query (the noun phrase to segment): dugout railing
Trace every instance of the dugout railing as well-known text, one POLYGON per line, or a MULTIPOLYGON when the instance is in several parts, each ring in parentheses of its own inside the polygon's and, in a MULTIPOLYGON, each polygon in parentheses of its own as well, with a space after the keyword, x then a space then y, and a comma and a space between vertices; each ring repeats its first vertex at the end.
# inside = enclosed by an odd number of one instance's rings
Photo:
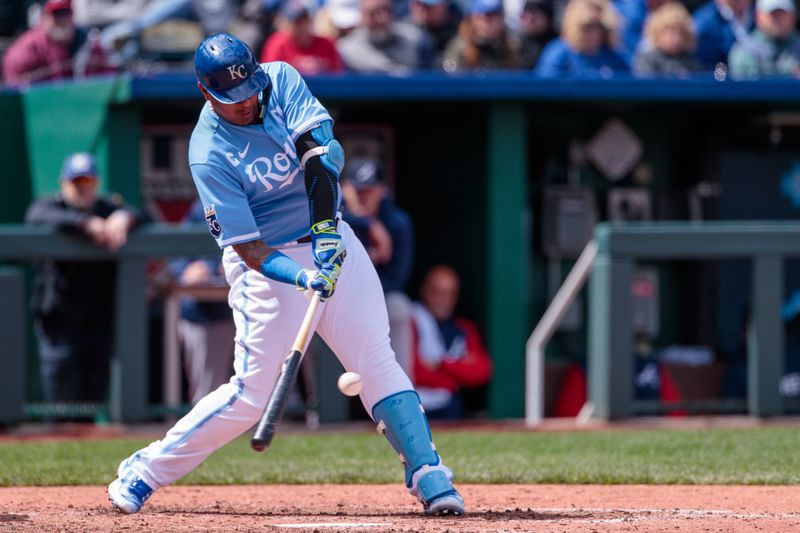
MULTIPOLYGON (((133 422, 148 420, 149 370, 147 275, 148 261, 155 258, 183 255, 211 255, 220 253, 204 228, 181 228, 153 223, 141 228, 131 234, 126 245, 114 252, 95 246, 88 240, 47 227, 34 227, 19 225, 0 225, 0 259, 5 265, 0 271, 0 298, 4 304, 0 309, 0 336, 3 340, 5 368, 0 375, 0 388, 3 392, 4 402, 0 403, 0 423, 14 423, 25 419, 27 362, 28 302, 24 267, 31 261, 48 258, 88 261, 113 259, 117 261, 117 269, 114 349, 111 360, 111 379, 108 409, 111 420, 133 422)), ((106 286, 96 290, 109 290, 106 286)))
POLYGON ((784 299, 784 274, 786 259, 800 257, 800 223, 793 221, 770 221, 766 222, 683 222, 599 224, 594 232, 597 249, 589 281, 588 382, 588 398, 593 404, 593 416, 602 419, 621 419, 640 412, 654 412, 652 403, 634 402, 633 365, 633 297, 631 289, 637 261, 747 259, 751 265, 750 298, 750 313, 747 330, 747 413, 759 417, 780 415, 785 407, 779 392, 779 382, 783 372, 784 348, 784 334, 781 310, 784 299))
MULTIPOLYGON (((194 227, 159 224, 147 224, 131 233, 125 246, 114 252, 93 245, 89 240, 44 226, 0 225, 0 302, 0 336, 3 340, 3 370, 0 374, 0 389, 4 401, 0 403, 0 426, 32 419, 92 418, 117 422, 136 422, 183 414, 189 406, 179 403, 177 396, 164 397, 161 403, 151 403, 153 381, 150 366, 151 350, 149 322, 152 311, 152 261, 177 256, 207 256, 221 253, 203 225, 194 227), (29 266, 34 261, 47 258, 82 261, 113 260, 117 261, 116 304, 114 323, 114 345, 111 357, 110 386, 108 404, 59 404, 36 402, 25 386, 31 382, 29 353, 33 350, 29 337, 30 327, 29 292, 26 288, 29 266)), ((333 421, 347 418, 347 402, 336 389, 335 380, 320 381, 317 392, 324 399, 319 408, 320 419, 333 421)), ((321 357, 315 364, 315 374, 338 375, 342 369, 333 357, 321 357)), ((174 384, 181 365, 173 355, 170 361, 163 361, 165 377, 174 384)), ((111 289, 107 287, 97 287, 98 291, 111 289)), ((173 333, 164 331, 165 338, 173 333)))
POLYGON ((783 328, 781 316, 785 259, 800 255, 800 224, 794 221, 771 222, 682 222, 599 224, 595 230, 595 239, 588 244, 526 343, 526 426, 535 427, 544 419, 544 347, 588 279, 590 283, 588 357, 588 400, 578 418, 592 416, 606 420, 624 418, 636 414, 660 414, 680 407, 701 411, 709 404, 722 411, 746 409, 749 414, 762 417, 782 414, 784 405, 779 393, 779 381, 783 373, 783 328), (748 323, 748 351, 747 355, 748 389, 746 402, 734 399, 664 405, 651 401, 635 401, 633 389, 633 297, 631 289, 637 262, 675 259, 715 260, 722 259, 749 259, 753 273, 749 289, 752 311, 748 323))

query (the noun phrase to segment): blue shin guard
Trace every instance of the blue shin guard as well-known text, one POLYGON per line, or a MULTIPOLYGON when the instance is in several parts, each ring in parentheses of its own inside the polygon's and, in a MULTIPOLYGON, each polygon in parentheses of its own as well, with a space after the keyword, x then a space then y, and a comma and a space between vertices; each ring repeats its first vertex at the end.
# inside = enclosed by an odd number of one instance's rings
POLYGON ((452 472, 444 466, 433 444, 429 426, 418 396, 415 391, 403 391, 390 396, 377 403, 373 408, 373 419, 378 423, 378 431, 383 434, 400 457, 405 469, 405 482, 409 492, 423 503, 427 512, 460 514, 464 512, 463 500, 451 484, 452 472))

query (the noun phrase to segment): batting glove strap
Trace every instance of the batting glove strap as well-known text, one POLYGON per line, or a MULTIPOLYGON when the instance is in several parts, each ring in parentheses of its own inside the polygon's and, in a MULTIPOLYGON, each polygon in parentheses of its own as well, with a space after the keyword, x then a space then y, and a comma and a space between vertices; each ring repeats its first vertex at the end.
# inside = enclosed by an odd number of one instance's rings
POLYGON ((336 224, 333 219, 328 219, 315 223, 311 228, 311 233, 312 237, 318 235, 325 233, 329 233, 338 235, 337 230, 336 224))

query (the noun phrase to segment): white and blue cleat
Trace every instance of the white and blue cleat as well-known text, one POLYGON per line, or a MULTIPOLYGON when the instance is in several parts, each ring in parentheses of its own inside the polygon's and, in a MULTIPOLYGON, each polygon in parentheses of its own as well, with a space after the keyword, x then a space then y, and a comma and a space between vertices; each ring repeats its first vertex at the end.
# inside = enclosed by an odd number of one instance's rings
POLYGON ((438 496, 428 503, 424 503, 424 511, 426 515, 443 516, 451 515, 458 516, 465 514, 465 507, 464 500, 454 488, 451 493, 438 496))
POLYGON ((457 516, 465 514, 465 506, 463 498, 452 485, 452 471, 448 468, 440 464, 435 466, 425 465, 412 476, 412 495, 416 496, 422 503, 426 515, 444 516, 448 515, 457 516))
POLYGON ((130 468, 124 474, 113 481, 108 487, 108 497, 114 507, 123 513, 132 514, 140 511, 144 504, 155 491, 130 468))

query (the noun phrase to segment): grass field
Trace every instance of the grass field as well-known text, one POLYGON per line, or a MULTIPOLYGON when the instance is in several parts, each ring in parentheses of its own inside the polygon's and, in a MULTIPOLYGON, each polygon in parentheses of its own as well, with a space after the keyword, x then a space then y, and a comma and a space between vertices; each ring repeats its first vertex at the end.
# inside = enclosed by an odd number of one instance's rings
MULTIPOLYGON (((753 429, 657 430, 548 433, 505 432, 436 432, 435 441, 447 464, 452 467, 460 483, 586 483, 619 484, 800 484, 800 430, 772 427, 753 429)), ((251 452, 247 438, 238 439, 216 453, 203 465, 180 482, 184 484, 308 483, 381 483, 400 482, 402 470, 397 458, 384 439, 373 432, 357 433, 281 434, 265 454, 251 452)), ((148 442, 142 440, 120 439, 8 443, 0 444, 0 486, 43 485, 102 485, 110 481, 120 460, 148 442)))

